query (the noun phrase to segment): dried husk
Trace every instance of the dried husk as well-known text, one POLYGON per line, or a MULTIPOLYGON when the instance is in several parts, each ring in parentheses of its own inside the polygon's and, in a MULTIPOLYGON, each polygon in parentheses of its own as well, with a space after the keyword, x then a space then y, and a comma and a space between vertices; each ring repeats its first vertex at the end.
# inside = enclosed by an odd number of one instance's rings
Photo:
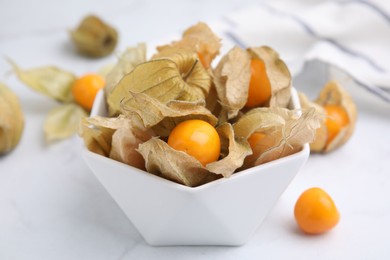
POLYGON ((251 74, 250 61, 250 57, 247 52, 238 47, 234 47, 225 55, 223 57, 217 66, 214 72, 214 82, 217 93, 222 109, 220 116, 220 121, 226 121, 237 116, 238 112, 245 106, 248 96, 249 85, 251 74))
POLYGON ((115 160, 119 161, 137 168, 145 171, 145 162, 141 154, 137 150, 138 146, 156 135, 151 129, 147 129, 137 120, 130 120, 129 124, 124 125, 117 129, 114 133, 112 137, 112 146, 109 157, 115 160))
POLYGON ((198 62, 196 55, 182 54, 180 61, 175 62, 170 59, 163 59, 153 60, 140 64, 134 68, 134 70, 123 77, 108 96, 107 101, 109 108, 109 116, 120 114, 120 106, 122 100, 127 100, 132 98, 132 93, 144 93, 165 103, 175 100, 194 101, 205 100, 206 95, 205 90, 210 88, 211 82, 210 76, 202 66, 198 66, 198 62))
POLYGON ((285 126, 285 120, 282 116, 278 115, 278 111, 273 109, 267 108, 257 108, 249 111, 240 117, 238 121, 233 125, 236 136, 240 137, 246 140, 255 132, 262 132, 275 127, 279 128, 285 126))
POLYGON ((180 71, 182 76, 191 86, 196 87, 203 91, 204 96, 207 96, 212 83, 211 76, 207 74, 207 72, 200 62, 199 62, 197 54, 191 51, 186 50, 184 49, 170 48, 166 50, 168 51, 163 51, 155 55, 154 59, 169 59, 176 63, 180 71), (194 75, 197 75, 197 77, 190 77, 194 75), (202 77, 199 76, 202 75, 202 77))
POLYGON ((80 135, 83 139, 88 150, 140 169, 145 171, 145 162, 142 156, 136 150, 140 144, 155 136, 153 131, 144 127, 141 121, 136 118, 132 120, 121 115, 116 118, 109 118, 97 116, 83 120, 80 130, 80 135))
POLYGON ((228 123, 224 123, 217 127, 217 131, 220 137, 221 141, 221 155, 222 159, 219 160, 206 165, 206 168, 211 172, 218 174, 220 174, 226 178, 230 177, 235 171, 243 165, 245 158, 249 155, 253 153, 246 139, 240 138, 238 136, 237 138, 232 125, 228 123))
POLYGON ((219 116, 222 110, 222 107, 219 101, 218 100, 218 94, 214 83, 212 83, 210 88, 209 93, 206 98, 206 108, 210 111, 217 117, 219 116))
MULTIPOLYGON (((334 81, 329 81, 324 87, 321 91, 318 98, 315 101, 315 103, 321 106, 330 105, 338 105, 342 107, 346 112, 348 116, 349 120, 349 124, 341 129, 340 131, 330 143, 326 144, 327 143, 325 140, 325 144, 323 147, 319 147, 314 151, 324 152, 326 153, 332 151, 346 143, 352 135, 354 131, 357 118, 357 109, 355 104, 350 95, 338 82, 334 81)), ((319 139, 327 137, 327 133, 326 136, 322 135, 318 137, 319 139)))
POLYGON ((9 152, 17 146, 20 141, 24 128, 24 115, 18 98, 14 92, 9 89, 6 85, 0 83, 0 155, 4 154, 9 152))
POLYGON ((260 46, 262 47, 249 48, 248 51, 253 59, 254 58, 261 59, 264 63, 266 68, 266 72, 271 86, 271 97, 268 103, 268 107, 278 107, 287 108, 291 97, 291 75, 287 66, 280 58, 278 53, 270 47, 266 46, 260 46))
POLYGON ((80 53, 90 57, 103 57, 111 54, 117 45, 118 35, 117 31, 112 27, 103 21, 98 17, 93 15, 89 15, 84 18, 76 29, 70 32, 71 38, 77 49, 80 53))
POLYGON ((103 78, 106 79, 106 86, 107 84, 107 80, 106 78, 108 74, 112 71, 116 64, 112 63, 108 63, 104 65, 97 70, 96 73, 97 74, 103 78))
POLYGON ((284 157, 297 152, 302 149, 303 145, 310 142, 314 139, 316 130, 320 125, 322 118, 321 114, 318 114, 316 110, 312 108, 308 109, 303 109, 300 115, 299 111, 290 110, 283 108, 255 108, 242 116, 234 126, 236 135, 245 139, 249 138, 252 134, 256 132, 265 134, 265 137, 259 141, 253 149, 253 154, 245 158, 244 168, 248 168, 284 157))
POLYGON ((44 132, 46 141, 49 142, 66 138, 76 133, 77 133, 78 127, 82 119, 87 116, 87 112, 83 108, 78 105, 74 103, 67 103, 59 106, 51 110, 48 114, 45 120, 44 127, 44 132))
POLYGON ((112 137, 115 131, 122 127, 126 128, 130 128, 130 121, 126 118, 124 116, 120 116, 115 118, 108 118, 99 116, 95 116, 82 119, 79 130, 79 135, 83 138, 85 146, 89 151, 108 157, 110 156, 112 145, 112 137))
POLYGON ((13 62, 9 60, 16 74, 21 81, 29 87, 34 90, 49 97, 61 102, 69 102, 73 101, 73 97, 71 91, 72 86, 76 79, 75 75, 71 73, 53 66, 42 67, 25 70, 22 69, 13 62))
POLYGON ((217 118, 206 108, 204 106, 204 102, 201 101, 195 102, 172 100, 166 104, 161 102, 157 99, 143 93, 132 93, 132 98, 123 102, 121 113, 134 120, 137 118, 142 121, 143 125, 147 128, 152 128, 156 135, 163 137, 168 136, 172 129, 178 124, 183 121, 191 119, 198 119, 203 120, 215 126, 217 122, 217 118))
POLYGON ((203 57, 209 64, 218 55, 221 47, 221 39, 212 31, 208 25, 200 21, 199 23, 187 29, 183 34, 181 40, 173 42, 167 45, 157 47, 158 52, 164 52, 171 51, 168 49, 182 49, 190 51, 196 53, 201 53, 203 57))
POLYGON ((302 92, 298 92, 298 94, 300 102, 302 108, 312 108, 316 109, 317 112, 323 115, 323 119, 320 123, 320 127, 316 130, 316 135, 314 139, 310 144, 310 150, 314 152, 321 152, 324 148, 326 144, 327 140, 327 129, 325 125, 325 111, 323 107, 309 100, 307 96, 303 93, 302 92))
POLYGON ((106 85, 104 89, 106 97, 111 92, 116 85, 124 75, 130 72, 134 69, 136 65, 146 62, 146 45, 143 43, 141 43, 136 46, 127 48, 126 51, 119 56, 118 61, 106 76, 106 85))

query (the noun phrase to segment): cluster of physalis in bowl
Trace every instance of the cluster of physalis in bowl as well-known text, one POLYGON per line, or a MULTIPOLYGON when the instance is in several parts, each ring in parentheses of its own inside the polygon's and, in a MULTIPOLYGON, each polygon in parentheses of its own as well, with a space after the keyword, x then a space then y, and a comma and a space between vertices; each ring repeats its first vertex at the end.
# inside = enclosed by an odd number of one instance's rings
POLYGON ((301 150, 304 144, 313 140, 316 130, 320 125, 321 118, 315 109, 303 109, 299 111, 289 109, 291 98, 291 78, 288 68, 275 51, 269 47, 257 47, 246 50, 235 47, 223 56, 215 68, 211 67, 211 61, 219 54, 220 40, 206 24, 200 23, 185 31, 181 40, 158 48, 158 52, 147 61, 144 45, 128 49, 107 77, 107 84, 104 90, 109 117, 94 116, 84 120, 81 134, 89 150, 187 186, 195 187, 222 177, 229 177, 236 172, 287 156, 301 150))
POLYGON ((261 223, 278 198, 309 156, 309 143, 313 140, 325 117, 323 113, 309 102, 301 109, 297 92, 292 88, 290 72, 275 50, 266 46, 243 49, 234 47, 220 58, 216 66, 212 65, 220 51, 221 41, 206 24, 200 23, 186 30, 180 40, 158 47, 156 53, 150 59, 146 58, 146 48, 143 44, 127 49, 107 76, 105 89, 98 94, 90 117, 83 120, 80 134, 86 146, 85 158, 91 169, 148 243, 154 245, 239 245, 245 243, 261 223))

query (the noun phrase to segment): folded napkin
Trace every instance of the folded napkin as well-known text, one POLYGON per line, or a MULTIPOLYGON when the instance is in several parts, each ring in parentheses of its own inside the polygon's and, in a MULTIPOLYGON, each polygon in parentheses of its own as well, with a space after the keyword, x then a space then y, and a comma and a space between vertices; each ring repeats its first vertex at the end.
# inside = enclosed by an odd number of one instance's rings
POLYGON ((278 51, 289 67, 293 76, 298 76, 305 71, 306 64, 313 61, 318 62, 325 66, 329 79, 334 79, 341 73, 333 73, 341 71, 358 85, 379 97, 390 104, 390 5, 385 0, 367 1, 357 0, 353 1, 299 0, 294 1, 286 0, 264 2, 264 3, 232 13, 224 18, 225 22, 230 25, 225 27, 225 37, 231 41, 243 47, 266 45, 271 46, 278 51))

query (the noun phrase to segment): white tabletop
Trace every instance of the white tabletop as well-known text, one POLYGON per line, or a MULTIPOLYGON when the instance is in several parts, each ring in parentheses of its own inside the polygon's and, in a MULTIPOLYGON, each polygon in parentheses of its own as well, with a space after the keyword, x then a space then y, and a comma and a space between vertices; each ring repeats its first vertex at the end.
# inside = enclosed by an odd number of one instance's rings
POLYGON ((200 20, 214 22, 231 12, 257 2, 236 0, 230 1, 151 1, 129 0, 105 1, 51 1, 45 0, 25 1, 10 1, 2 0, 0 6, 0 80, 12 88, 20 98, 25 116, 25 129, 19 146, 11 153, 0 158, 0 259, 221 259, 388 259, 390 252, 390 106, 361 89, 349 89, 359 108, 359 117, 355 134, 345 146, 327 155, 311 155, 306 165, 283 194, 265 221, 246 245, 239 247, 152 247, 147 244, 90 171, 81 156, 80 141, 76 136, 63 141, 48 145, 43 138, 42 125, 47 112, 58 104, 26 87, 9 74, 11 67, 2 57, 8 57, 24 68, 48 65, 54 65, 72 71, 78 75, 97 70, 106 64, 115 60, 115 56, 97 60, 80 57, 74 53, 67 30, 75 27, 83 16, 90 13, 95 13, 117 28, 121 35, 117 51, 142 41, 151 42, 170 40, 169 36, 179 34, 182 30, 200 20), (306 189, 314 186, 322 187, 332 196, 341 213, 341 220, 337 227, 329 233, 318 236, 303 235, 297 228, 293 216, 293 207, 298 196, 306 189))

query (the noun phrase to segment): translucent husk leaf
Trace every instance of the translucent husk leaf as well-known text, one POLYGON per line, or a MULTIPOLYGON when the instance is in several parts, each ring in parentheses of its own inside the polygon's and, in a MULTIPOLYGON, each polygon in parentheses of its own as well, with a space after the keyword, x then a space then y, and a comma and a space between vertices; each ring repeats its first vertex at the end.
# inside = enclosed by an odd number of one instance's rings
POLYGON ((248 97, 248 91, 251 74, 250 61, 250 57, 247 52, 238 47, 234 47, 221 59, 214 72, 214 81, 219 100, 222 106, 221 117, 221 121, 225 121, 236 117, 238 113, 245 105, 248 97))
POLYGON ((79 25, 75 30, 70 32, 71 38, 77 49, 81 53, 87 56, 94 57, 103 57, 108 55, 112 53, 116 46, 118 38, 118 34, 116 30, 112 27, 106 23, 102 21, 99 17, 93 15, 89 15, 84 18, 79 25))
POLYGON ((129 119, 125 118, 124 116, 120 116, 116 118, 109 118, 97 116, 82 119, 79 130, 79 134, 83 139, 85 145, 89 151, 109 157, 111 150, 112 137, 114 133, 117 129, 124 128, 130 128, 130 123, 129 119))
POLYGON ((218 101, 218 96, 215 85, 216 84, 212 83, 209 93, 206 98, 205 103, 206 101, 206 108, 210 111, 216 116, 220 116, 219 115, 222 109, 221 105, 218 101))
POLYGON ((352 135, 354 131, 357 118, 357 109, 355 104, 348 92, 337 82, 333 81, 329 81, 324 87, 321 91, 318 98, 314 102, 321 106, 330 105, 340 105, 346 112, 348 116, 349 120, 349 124, 341 129, 340 131, 330 143, 326 145, 322 148, 322 152, 329 152, 341 146, 346 142, 347 142, 352 135))
POLYGON ((218 55, 221 47, 221 41, 219 37, 208 27, 208 25, 200 21, 199 23, 187 29, 183 34, 181 40, 173 42, 168 45, 160 46, 156 49, 160 52, 165 52, 172 48, 175 49, 183 49, 188 50, 195 53, 200 53, 210 62, 218 55))
POLYGON ((305 94, 300 92, 298 93, 300 102, 302 108, 312 108, 316 109, 317 112, 323 115, 323 119, 320 123, 320 127, 316 130, 316 135, 314 139, 310 144, 310 150, 314 152, 321 152, 324 148, 326 144, 327 138, 327 129, 325 125, 325 111, 322 106, 319 105, 309 100, 305 94))
POLYGON ((112 138, 112 148, 109 157, 113 159, 124 163, 140 169, 145 170, 145 162, 141 154, 137 150, 138 146, 142 143, 146 141, 155 136, 154 132, 150 129, 146 129, 142 124, 137 124, 133 123, 137 120, 133 120, 128 123, 122 126, 113 133, 112 138))
POLYGON ((198 186, 207 182, 219 178, 216 174, 211 173, 205 168, 202 165, 198 160, 184 152, 173 149, 165 142, 158 138, 153 138, 141 144, 140 143, 138 150, 142 155, 145 160, 145 165, 148 172, 172 181, 192 187, 198 186))
POLYGON ((13 67, 14 70, 19 79, 25 84, 32 89, 58 101, 63 102, 69 102, 73 100, 73 97, 71 92, 71 88, 76 79, 75 75, 69 72, 65 71, 53 66, 44 67, 31 69, 27 70, 23 70, 13 62, 9 61, 13 67))
POLYGON ((115 66, 115 64, 111 63, 107 63, 109 64, 106 64, 99 68, 96 72, 96 74, 97 74, 104 78, 104 80, 105 78, 107 83, 107 80, 106 78, 107 76, 112 70, 115 66))
POLYGON ((211 77, 199 61, 197 54, 193 52, 187 50, 175 48, 171 48, 157 54, 153 59, 169 59, 175 62, 180 70, 182 76, 186 81, 190 85, 194 87, 198 88, 203 91, 204 96, 208 95, 212 82, 211 77))
POLYGON ((194 55, 185 55, 179 64, 169 59, 162 59, 154 60, 140 64, 135 67, 133 71, 123 77, 108 96, 107 100, 109 107, 109 115, 119 114, 121 101, 131 99, 133 93, 143 93, 157 99, 161 102, 166 103, 175 100, 195 101, 204 100, 206 95, 203 89, 208 89, 212 83, 209 75, 203 68, 201 71, 197 65, 198 61, 194 55))
POLYGON ((168 136, 172 129, 178 124, 183 121, 191 119, 198 119, 206 121, 212 125, 216 125, 217 119, 208 109, 204 107, 204 102, 194 102, 173 100, 165 104, 145 94, 141 93, 137 94, 133 93, 133 98, 123 102, 122 113, 131 119, 135 117, 140 119, 146 128, 152 128, 157 135, 163 137, 168 136))
POLYGON ((127 48, 126 51, 119 56, 118 61, 106 76, 106 85, 104 89, 106 96, 109 94, 118 83, 124 75, 132 71, 135 67, 137 65, 146 61, 146 45, 143 43, 141 43, 136 46, 127 48))
POLYGON ((280 58, 278 53, 270 47, 266 46, 250 48, 248 50, 252 58, 256 58, 260 59, 265 63, 266 71, 269 80, 271 85, 271 97, 269 103, 269 107, 280 107, 287 108, 290 100, 291 94, 291 75, 287 66, 280 58))
POLYGON ((76 133, 79 125, 82 119, 87 116, 86 112, 83 108, 76 104, 72 103, 68 103, 59 106, 50 111, 47 116, 44 125, 44 132, 46 140, 49 142, 66 138, 76 133))
POLYGON ((6 85, 0 83, 0 155, 4 154, 9 152, 17 146, 21 138, 23 132, 24 126, 24 115, 18 98, 14 92, 9 89, 6 85))
POLYGON ((314 109, 303 109, 301 114, 297 111, 290 110, 283 108, 256 108, 242 116, 234 126, 236 135, 246 139, 256 132, 262 133, 266 136, 260 140, 253 149, 253 154, 246 158, 244 168, 252 167, 264 163, 284 157, 299 151, 305 143, 311 142, 314 138, 316 129, 320 127, 320 123, 323 117, 314 109))
POLYGON ((245 158, 249 155, 253 153, 249 145, 246 141, 246 139, 240 138, 236 138, 235 133, 231 124, 227 123, 222 123, 217 129, 219 135, 221 139, 221 151, 223 158, 215 162, 206 165, 206 167, 209 171, 214 173, 223 175, 225 177, 230 177, 235 171, 237 169, 243 165, 245 158))
POLYGON ((91 151, 143 170, 145 169, 145 162, 143 158, 137 151, 138 145, 150 139, 155 134, 152 130, 144 128, 141 121, 137 120, 138 119, 131 120, 122 115, 116 118, 109 118, 97 116, 84 119, 81 125, 80 131, 80 135, 83 139, 87 149, 91 151))
POLYGON ((240 137, 246 140, 255 132, 262 132, 271 128, 279 127, 283 127, 285 124, 285 119, 281 116, 280 116, 276 110, 267 108, 257 108, 249 111, 245 114, 233 125, 235 134, 240 137))

